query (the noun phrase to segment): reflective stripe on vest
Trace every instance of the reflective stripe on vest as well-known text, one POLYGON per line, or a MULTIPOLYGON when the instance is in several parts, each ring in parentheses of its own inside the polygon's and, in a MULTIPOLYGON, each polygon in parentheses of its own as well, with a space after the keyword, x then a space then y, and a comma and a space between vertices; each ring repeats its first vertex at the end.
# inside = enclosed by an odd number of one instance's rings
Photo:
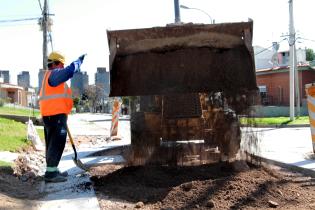
POLYGON ((56 94, 46 95, 46 84, 47 86, 46 82, 48 82, 47 78, 48 78, 51 72, 49 71, 50 72, 46 72, 45 75, 42 85, 41 97, 40 95, 39 100, 39 101, 44 100, 52 99, 63 98, 67 98, 72 99, 72 95, 68 93, 68 90, 69 88, 65 81, 64 84, 64 93, 60 94, 56 94))

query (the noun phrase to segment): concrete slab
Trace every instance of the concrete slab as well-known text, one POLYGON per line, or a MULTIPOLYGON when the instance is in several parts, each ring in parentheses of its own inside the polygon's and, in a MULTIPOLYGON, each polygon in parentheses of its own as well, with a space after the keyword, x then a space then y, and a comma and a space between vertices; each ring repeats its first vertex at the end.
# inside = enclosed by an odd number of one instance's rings
POLYGON ((48 193, 46 197, 40 201, 39 208, 37 208, 41 210, 60 209, 82 210, 83 209, 91 210, 95 210, 99 209, 99 205, 90 181, 89 177, 83 174, 75 176, 70 175, 67 182, 61 183, 45 183, 43 187, 44 189, 44 193, 48 193))
POLYGON ((7 151, 3 151, 1 152, 0 153, 0 159, 1 161, 10 162, 14 162, 15 158, 16 160, 19 154, 18 153, 14 153, 7 151))

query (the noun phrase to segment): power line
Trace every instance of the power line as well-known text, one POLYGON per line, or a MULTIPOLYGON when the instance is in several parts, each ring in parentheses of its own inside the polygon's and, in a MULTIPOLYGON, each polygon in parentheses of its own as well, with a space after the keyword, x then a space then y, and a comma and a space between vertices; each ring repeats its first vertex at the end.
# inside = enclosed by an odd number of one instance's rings
POLYGON ((0 28, 7 27, 13 27, 28 26, 33 26, 37 25, 37 24, 26 22, 21 22, 18 24, 19 23, 13 24, 0 24, 0 28))
MULTIPOLYGON (((258 52, 254 55, 257 55, 263 52, 268 50, 269 49, 273 47, 273 45, 270 46, 264 49, 259 52, 258 52)), ((284 42, 282 41, 287 40, 285 39, 287 38, 283 39, 282 40, 277 43, 279 43, 284 42)))
POLYGON ((315 40, 305 38, 299 37, 297 38, 300 39, 308 41, 315 42, 315 40))
POLYGON ((34 18, 29 18, 15 19, 4 20, 0 20, 0 23, 6 23, 17 22, 28 21, 33 20, 37 20, 40 18, 38 17, 34 18))

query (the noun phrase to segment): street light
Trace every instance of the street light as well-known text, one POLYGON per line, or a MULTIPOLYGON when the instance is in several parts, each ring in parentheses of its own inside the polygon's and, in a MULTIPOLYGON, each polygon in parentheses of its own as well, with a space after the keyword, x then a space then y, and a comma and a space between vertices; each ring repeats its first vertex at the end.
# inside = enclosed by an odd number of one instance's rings
POLYGON ((197 10, 203 13, 209 17, 211 23, 213 24, 214 22, 211 16, 206 12, 202 10, 201 9, 188 7, 184 5, 180 5, 180 8, 184 9, 188 9, 197 10))

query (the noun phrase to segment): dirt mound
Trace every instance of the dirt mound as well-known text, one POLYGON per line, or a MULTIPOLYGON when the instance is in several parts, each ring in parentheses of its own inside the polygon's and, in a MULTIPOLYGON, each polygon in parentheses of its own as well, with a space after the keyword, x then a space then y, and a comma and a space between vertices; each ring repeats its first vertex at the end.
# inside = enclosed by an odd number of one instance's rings
POLYGON ((41 182, 37 180, 33 179, 28 181, 23 181, 18 176, 14 174, 13 169, 9 167, 0 167, 0 209, 31 209, 35 207, 37 203, 33 201, 45 196, 40 190, 41 186, 41 182))
POLYGON ((102 209, 131 209, 135 208, 148 209, 267 209, 271 207, 279 209, 315 209, 315 182, 313 179, 296 174, 277 170, 271 170, 261 167, 254 167, 238 172, 230 166, 220 164, 216 164, 186 167, 141 166, 135 167, 127 167, 114 170, 113 166, 103 166, 93 171, 94 175, 92 179, 102 209))
POLYGON ((36 151, 30 148, 26 151, 24 151, 20 153, 18 157, 15 161, 13 166, 14 174, 18 177, 23 181, 29 181, 33 182, 37 180, 40 180, 41 178, 40 176, 44 174, 45 164, 45 160, 44 151, 36 151))
POLYGON ((43 181, 42 177, 39 175, 43 173, 44 165, 44 157, 43 152, 39 152, 32 149, 32 147, 28 147, 27 149, 21 150, 19 156, 15 161, 12 168, 10 167, 0 167, 0 209, 34 209, 37 204, 37 200, 45 195, 42 191, 42 187, 43 181))

